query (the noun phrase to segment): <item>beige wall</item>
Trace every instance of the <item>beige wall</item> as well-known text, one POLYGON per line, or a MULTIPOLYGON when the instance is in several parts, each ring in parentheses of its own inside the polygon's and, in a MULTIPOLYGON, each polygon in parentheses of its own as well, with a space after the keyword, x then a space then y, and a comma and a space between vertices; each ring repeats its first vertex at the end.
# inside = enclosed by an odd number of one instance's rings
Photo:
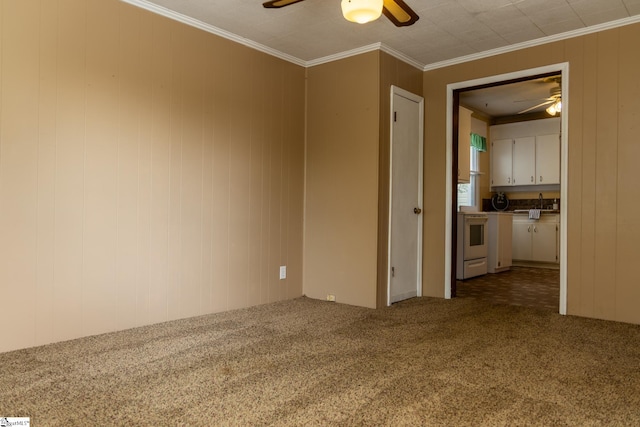
POLYGON ((379 166, 378 223, 378 273, 377 307, 387 306, 388 248, 389 210, 389 194, 390 140, 391 130, 390 126, 391 84, 415 94, 421 96, 422 92, 422 71, 384 52, 380 52, 380 105, 379 166))
POLYGON ((296 297, 302 294, 302 233, 304 130, 304 69, 231 42, 113 0, 24 0, 0 2, 0 279, 3 320, 0 324, 0 351, 4 351, 152 323, 296 297), (288 279, 278 281, 278 266, 288 265, 288 279))
POLYGON ((633 267, 640 230, 633 219, 639 203, 633 195, 640 105, 640 59, 636 53, 640 32, 638 24, 423 73, 379 51, 305 69, 114 0, 1 0, 0 7, 0 281, 4 321, 0 323, 1 351, 299 296, 303 291, 302 259, 305 255, 304 293, 318 299, 334 292, 339 302, 373 307, 384 305, 386 226, 388 135, 388 86, 392 83, 425 97, 425 185, 423 294, 442 297, 444 292, 446 84, 566 61, 570 63, 569 164, 569 197, 562 203, 568 214, 568 309, 570 314, 640 323, 640 291, 633 267), (307 123, 305 247, 302 243, 304 167, 305 77, 307 81, 307 123), (288 279, 278 281, 278 266, 288 265, 288 279))
POLYGON ((306 191, 304 293, 313 298, 325 299, 328 294, 335 294, 338 302, 371 307, 386 305, 386 278, 388 227, 390 110, 390 88, 392 84, 417 94, 422 93, 422 71, 383 52, 372 52, 362 55, 310 68, 308 74, 307 184, 306 191))
POLYGON ((424 73, 424 93, 426 101, 425 194, 442 207, 425 218, 425 266, 424 291, 425 295, 444 296, 444 234, 442 230, 445 219, 445 144, 446 84, 551 64, 569 62, 569 81, 568 197, 562 204, 568 215, 568 314, 636 323, 640 323, 640 291, 634 261, 638 254, 637 243, 640 239, 640 227, 635 226, 635 216, 640 204, 634 194, 637 160, 640 156, 640 145, 637 141, 640 106, 640 57, 636 52, 640 41, 640 23, 616 29, 548 44, 424 73))
POLYGON ((306 189, 304 255, 304 294, 310 297, 324 300, 329 293, 335 295, 338 302, 369 307, 376 307, 378 202, 379 96, 379 52, 371 52, 362 55, 309 68, 308 75, 306 189))

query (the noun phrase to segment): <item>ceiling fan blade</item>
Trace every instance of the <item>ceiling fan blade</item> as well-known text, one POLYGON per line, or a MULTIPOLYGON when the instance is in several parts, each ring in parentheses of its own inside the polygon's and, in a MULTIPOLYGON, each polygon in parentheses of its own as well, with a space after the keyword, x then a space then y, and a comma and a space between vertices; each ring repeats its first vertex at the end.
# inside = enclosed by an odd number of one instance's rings
POLYGON ((268 8, 278 8, 290 5, 304 0, 271 0, 263 3, 263 7, 268 8))
POLYGON ((399 27, 413 25, 420 17, 402 0, 383 0, 383 14, 395 25, 399 27))
POLYGON ((549 100, 524 110, 517 113, 518 114, 522 114, 530 111, 542 106, 550 104, 554 102, 554 100, 549 100))
POLYGON ((554 100, 554 98, 537 98, 533 99, 525 99, 515 100, 512 102, 517 103, 528 102, 526 103, 541 101, 547 101, 554 100))

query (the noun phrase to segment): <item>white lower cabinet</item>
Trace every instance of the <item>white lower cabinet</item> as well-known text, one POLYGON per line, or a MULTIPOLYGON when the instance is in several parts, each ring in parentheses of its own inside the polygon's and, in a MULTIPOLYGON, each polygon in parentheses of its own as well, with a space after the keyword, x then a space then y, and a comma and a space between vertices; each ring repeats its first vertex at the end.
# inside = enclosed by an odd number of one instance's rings
POLYGON ((559 263, 559 249, 558 245, 559 227, 559 215, 555 214, 542 214, 539 220, 533 220, 529 219, 527 214, 514 214, 513 227, 512 254, 513 260, 542 262, 549 263, 559 263))
POLYGON ((532 225, 529 221, 523 221, 518 218, 518 215, 514 215, 513 228, 512 253, 512 258, 515 260, 532 260, 532 239, 531 235, 532 225))
POLYGON ((504 271, 509 270, 512 264, 512 230, 513 214, 509 213, 495 212, 488 212, 488 233, 489 237, 487 263, 488 262, 487 269, 489 273, 498 273, 504 271))

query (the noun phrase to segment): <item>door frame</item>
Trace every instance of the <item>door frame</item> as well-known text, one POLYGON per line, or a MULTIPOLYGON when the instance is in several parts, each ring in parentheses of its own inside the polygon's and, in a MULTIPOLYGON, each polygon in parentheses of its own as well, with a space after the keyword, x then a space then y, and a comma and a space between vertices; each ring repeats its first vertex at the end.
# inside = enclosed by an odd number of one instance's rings
POLYGON ((560 197, 564 202, 560 214, 560 290, 559 313, 563 315, 567 315, 567 212, 569 208, 568 203, 568 147, 569 135, 568 128, 569 106, 569 63, 565 62, 471 80, 447 84, 446 123, 446 216, 445 233, 445 273, 444 294, 447 299, 452 298, 452 281, 456 279, 452 275, 452 254, 453 196, 453 181, 452 177, 453 165, 453 119, 454 91, 466 88, 535 76, 546 73, 559 72, 562 76, 561 84, 562 98, 561 133, 561 172, 560 197))
POLYGON ((418 206, 423 209, 422 214, 418 215, 417 258, 417 281, 416 285, 417 297, 422 297, 422 288, 423 220, 424 213, 423 200, 423 172, 424 160, 423 156, 424 136, 424 98, 394 85, 391 85, 390 91, 389 138, 389 177, 388 226, 387 265, 387 293, 386 306, 391 305, 391 258, 392 226, 393 214, 392 210, 393 192, 393 148, 394 114, 394 96, 398 95, 417 103, 419 108, 418 117, 419 117, 418 126, 419 155, 418 162, 418 206))

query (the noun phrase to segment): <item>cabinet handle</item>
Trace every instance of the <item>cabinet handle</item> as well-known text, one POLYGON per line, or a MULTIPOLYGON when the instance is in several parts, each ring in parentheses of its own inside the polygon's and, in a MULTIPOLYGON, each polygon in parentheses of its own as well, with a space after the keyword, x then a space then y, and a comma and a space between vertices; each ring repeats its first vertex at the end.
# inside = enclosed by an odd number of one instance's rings
POLYGON ((528 226, 528 227, 527 231, 530 232, 531 232, 531 226, 528 226))
POLYGON ((532 175, 531 177, 531 181, 533 184, 534 180, 534 178, 532 175))
POLYGON ((511 177, 508 177, 508 183, 511 183, 511 177))
POLYGON ((537 233, 537 227, 534 226, 534 232, 537 233))
POLYGON ((540 176, 540 182, 543 182, 543 178, 544 177, 540 176))

